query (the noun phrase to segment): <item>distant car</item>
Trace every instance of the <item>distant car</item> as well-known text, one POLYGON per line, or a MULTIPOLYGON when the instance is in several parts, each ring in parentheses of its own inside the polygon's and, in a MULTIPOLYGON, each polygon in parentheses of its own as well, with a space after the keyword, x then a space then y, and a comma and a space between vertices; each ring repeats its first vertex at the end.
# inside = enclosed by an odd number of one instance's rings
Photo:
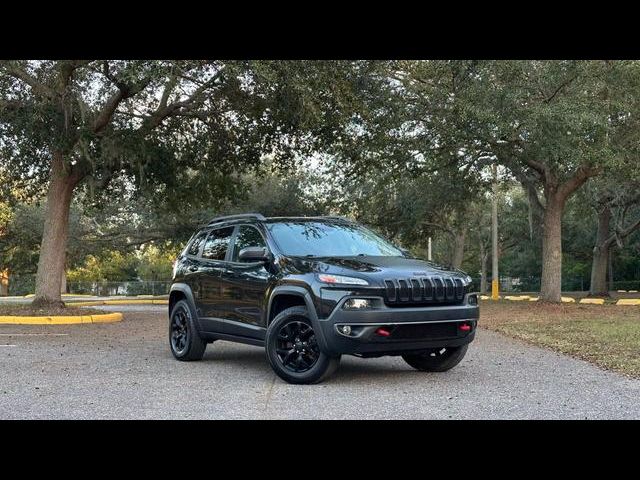
POLYGON ((334 372, 342 354, 370 357, 399 354, 413 368, 423 371, 447 371, 461 361, 475 335, 479 311, 477 294, 471 292, 471 277, 460 271, 447 269, 416 258, 359 224, 337 217, 265 217, 259 214, 246 214, 216 218, 194 235, 176 261, 169 301, 169 334, 171 351, 178 360, 198 360, 202 358, 207 344, 217 340, 227 340, 265 347, 268 360, 277 375, 289 383, 303 384, 320 382, 334 372))

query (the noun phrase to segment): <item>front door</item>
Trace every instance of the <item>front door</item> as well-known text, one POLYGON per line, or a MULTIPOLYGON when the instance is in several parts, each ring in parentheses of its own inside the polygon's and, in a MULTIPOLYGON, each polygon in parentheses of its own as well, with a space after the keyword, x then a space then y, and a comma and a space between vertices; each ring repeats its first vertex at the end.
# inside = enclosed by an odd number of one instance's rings
POLYGON ((255 227, 247 225, 240 225, 236 233, 227 267, 221 271, 221 280, 223 301, 226 307, 225 318, 226 323, 225 327, 226 333, 257 338, 264 338, 266 323, 264 316, 266 297, 266 292, 270 275, 263 262, 242 262, 239 258, 239 253, 243 248, 252 247, 268 247, 262 235, 255 227))

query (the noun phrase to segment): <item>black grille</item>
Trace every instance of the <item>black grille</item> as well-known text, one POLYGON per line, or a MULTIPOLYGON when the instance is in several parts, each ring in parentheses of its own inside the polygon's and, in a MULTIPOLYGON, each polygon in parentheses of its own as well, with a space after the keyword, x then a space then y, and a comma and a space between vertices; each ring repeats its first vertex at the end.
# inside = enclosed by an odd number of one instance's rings
POLYGON ((453 337, 457 336, 457 323, 453 322, 442 322, 444 323, 421 324, 415 324, 399 325, 394 328, 389 338, 398 340, 403 339, 423 339, 440 338, 453 337))
POLYGON ((415 278, 405 279, 390 279, 384 280, 385 288, 385 303, 390 306, 411 306, 423 304, 454 304, 462 302, 466 293, 464 285, 461 278, 441 277, 438 276, 434 277, 415 278))

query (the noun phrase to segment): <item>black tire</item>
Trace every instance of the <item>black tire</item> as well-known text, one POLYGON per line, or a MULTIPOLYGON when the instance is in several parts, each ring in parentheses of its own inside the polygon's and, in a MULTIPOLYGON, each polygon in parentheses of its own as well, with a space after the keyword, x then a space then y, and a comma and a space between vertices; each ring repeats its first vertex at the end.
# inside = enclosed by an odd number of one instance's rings
POLYGON ((426 350, 418 354, 411 354, 403 355, 402 358, 412 367, 420 371, 437 372, 441 372, 449 370, 457 365, 464 357, 468 348, 468 344, 457 347, 443 347, 426 350))
POLYGON ((169 329, 169 342, 171 351, 175 358, 181 361, 192 361, 201 360, 204 354, 207 344, 200 336, 196 327, 195 318, 195 314, 189 304, 186 300, 180 300, 174 306, 170 314, 169 329))
POLYGON ((334 373, 339 364, 340 357, 332 357, 321 351, 316 340, 316 334, 308 315, 306 307, 296 306, 287 309, 278 314, 268 327, 265 340, 267 357, 275 373, 286 382, 294 384, 308 384, 319 383, 334 373))

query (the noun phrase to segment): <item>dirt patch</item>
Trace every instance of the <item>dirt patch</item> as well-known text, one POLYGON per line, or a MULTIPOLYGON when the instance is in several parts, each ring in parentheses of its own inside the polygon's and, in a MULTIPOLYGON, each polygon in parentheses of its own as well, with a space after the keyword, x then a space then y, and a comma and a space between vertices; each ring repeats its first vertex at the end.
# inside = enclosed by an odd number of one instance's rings
POLYGON ((94 315, 112 313, 101 310, 88 308, 66 307, 55 307, 39 308, 31 305, 19 304, 2 304, 0 307, 0 316, 37 316, 41 317, 56 316, 71 316, 94 315))

